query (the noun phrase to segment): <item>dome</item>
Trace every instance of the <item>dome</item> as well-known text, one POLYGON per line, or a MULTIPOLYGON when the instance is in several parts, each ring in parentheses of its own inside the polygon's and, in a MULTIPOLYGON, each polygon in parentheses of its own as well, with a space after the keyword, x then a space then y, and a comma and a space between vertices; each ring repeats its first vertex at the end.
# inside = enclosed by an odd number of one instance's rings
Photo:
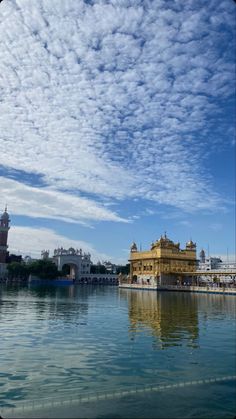
POLYGON ((196 247, 196 244, 191 240, 190 240, 186 243, 186 247, 196 247))
POLYGON ((131 253, 133 251, 137 251, 137 246, 135 242, 133 242, 130 249, 131 249, 131 253))
POLYGON ((167 237, 166 233, 166 231, 163 238, 162 234, 160 238, 156 243, 158 243, 156 244, 162 247, 172 247, 174 246, 174 242, 167 237))
POLYGON ((5 207, 5 211, 3 213, 1 218, 5 220, 9 220, 9 215, 7 211, 7 207, 5 207))
POLYGON ((1 225, 5 227, 8 227, 10 220, 9 215, 7 211, 7 207, 6 205, 5 210, 2 215, 0 219, 1 221, 1 225))

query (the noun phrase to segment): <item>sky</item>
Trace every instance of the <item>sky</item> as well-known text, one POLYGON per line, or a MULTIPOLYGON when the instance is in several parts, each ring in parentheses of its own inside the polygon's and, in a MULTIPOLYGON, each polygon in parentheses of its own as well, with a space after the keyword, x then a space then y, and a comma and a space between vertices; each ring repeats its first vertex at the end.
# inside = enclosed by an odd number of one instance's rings
POLYGON ((232 0, 186 1, 158 0, 3 0, 0 4, 0 212, 7 203, 11 221, 8 244, 10 252, 39 258, 42 249, 49 249, 51 254, 56 247, 80 247, 91 253, 93 262, 106 259, 116 263, 128 263, 130 244, 135 241, 139 249, 145 250, 166 231, 169 238, 180 242, 182 249, 190 238, 197 244, 197 253, 203 248, 210 255, 233 258, 235 253, 235 19, 236 3, 232 0))

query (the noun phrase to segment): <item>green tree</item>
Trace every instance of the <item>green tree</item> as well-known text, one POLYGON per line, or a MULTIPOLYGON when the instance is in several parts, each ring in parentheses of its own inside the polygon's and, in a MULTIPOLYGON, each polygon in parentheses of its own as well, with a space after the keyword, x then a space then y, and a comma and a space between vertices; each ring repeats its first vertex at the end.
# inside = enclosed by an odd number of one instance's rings
POLYGON ((29 275, 29 272, 28 267, 26 264, 18 262, 11 262, 11 263, 7 265, 8 277, 11 279, 17 278, 18 279, 27 279, 29 275))
POLYGON ((98 265, 91 265, 91 266, 90 270, 91 274, 106 274, 107 272, 107 271, 105 266, 101 264, 96 264, 98 265))
POLYGON ((90 273, 93 274, 97 273, 97 268, 96 270, 97 266, 95 265, 91 265, 90 269, 90 273))
POLYGON ((126 264, 126 265, 117 266, 116 273, 118 274, 120 273, 124 275, 128 275, 130 272, 130 264, 126 264))
POLYGON ((33 275, 37 276, 42 279, 54 279, 59 276, 59 272, 56 266, 52 261, 48 260, 39 260, 32 262, 29 266, 29 272, 33 275))
POLYGON ((100 265, 99 268, 98 273, 101 274, 106 274, 107 272, 106 267, 104 265, 100 265))

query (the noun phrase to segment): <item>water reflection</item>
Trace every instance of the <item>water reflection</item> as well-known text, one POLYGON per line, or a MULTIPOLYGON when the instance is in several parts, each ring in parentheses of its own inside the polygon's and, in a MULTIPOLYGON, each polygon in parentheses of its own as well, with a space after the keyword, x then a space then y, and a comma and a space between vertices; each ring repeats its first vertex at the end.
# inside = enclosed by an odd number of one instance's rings
POLYGON ((235 296, 231 295, 208 294, 203 294, 197 296, 198 306, 198 311, 207 319, 215 319, 219 317, 226 319, 227 318, 233 320, 236 318, 235 301, 235 296))
POLYGON ((120 298, 127 300, 130 326, 130 335, 133 340, 137 334, 146 330, 151 331, 152 336, 156 339, 154 346, 158 343, 157 348, 162 349, 172 346, 181 346, 184 340, 188 341, 187 345, 193 348, 198 348, 199 328, 199 321, 203 322, 221 320, 235 320, 236 316, 235 305, 235 299, 231 296, 227 296, 215 294, 195 294, 167 292, 158 293, 150 291, 140 291, 120 289, 120 298))
MULTIPOLYGON (((42 287, 0 287, 0 334, 1 338, 0 353, 1 370, 0 375, 0 406, 8 404, 17 405, 21 399, 26 402, 39 398, 59 398, 79 394, 127 390, 133 390, 134 386, 167 385, 235 374, 235 331, 232 319, 235 318, 235 297, 216 295, 204 295, 177 293, 161 293, 118 289, 114 287, 79 285, 78 286, 42 287)), ((157 402, 154 394, 155 409, 160 405, 163 409, 163 401, 157 402)), ((189 399, 190 406, 194 397, 190 388, 189 399)), ((181 389, 185 403, 187 389, 181 389)), ((207 394, 211 398, 208 387, 204 387, 207 394)), ((134 401, 138 404, 140 394, 134 401)), ((168 417, 161 413, 159 417, 168 417)), ((227 389, 221 391, 227 393, 227 389)))
POLYGON ((6 310, 13 313, 17 310, 18 302, 15 298, 9 298, 9 294, 6 292, 6 288, 4 285, 0 284, 0 321, 1 323, 4 319, 5 313, 6 310))
POLYGON ((22 313, 22 305, 24 305, 26 310, 31 312, 31 319, 52 321, 53 320, 67 322, 73 320, 75 324, 78 324, 80 316, 83 318, 83 323, 85 323, 85 317, 88 313, 88 299, 91 294, 92 290, 84 289, 73 286, 56 287, 52 286, 28 287, 10 287, 1 288, 0 299, 0 317, 3 309, 5 314, 11 312, 16 314, 18 309, 22 313))
MULTIPOLYGON (((164 349, 170 346, 177 346, 181 345, 184 339, 188 341, 189 346, 196 347, 199 333, 198 322, 198 311, 197 302, 195 296, 189 299, 189 295, 172 293, 173 294, 165 293, 158 294, 155 292, 145 292, 124 290, 120 290, 121 297, 128 299, 128 307, 131 337, 142 330, 142 325, 149 329, 154 337, 156 337, 161 344, 161 348, 164 349)), ((158 344, 158 348, 160 348, 160 344, 158 344)))

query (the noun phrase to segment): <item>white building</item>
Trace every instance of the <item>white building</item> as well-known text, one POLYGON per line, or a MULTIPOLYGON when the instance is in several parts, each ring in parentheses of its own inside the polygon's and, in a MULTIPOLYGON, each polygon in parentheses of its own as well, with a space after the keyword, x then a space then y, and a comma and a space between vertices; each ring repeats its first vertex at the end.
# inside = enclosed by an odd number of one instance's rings
MULTIPOLYGON (((90 274, 90 270, 92 262, 91 261, 91 257, 90 253, 82 252, 82 249, 75 249, 71 247, 67 250, 62 247, 54 250, 54 254, 52 260, 57 266, 58 270, 62 270, 64 265, 69 265, 70 269, 70 276, 77 279, 82 275, 86 274, 90 274)), ((45 258, 49 257, 49 251, 43 251, 41 255, 45 258)))
POLYGON ((102 261, 102 265, 105 266, 106 269, 108 273, 115 274, 116 274, 117 270, 117 265, 112 263, 113 262, 107 261, 102 261))
MULTIPOLYGON (((234 262, 224 261, 219 257, 210 257, 206 258, 204 250, 201 250, 200 255, 200 259, 198 260, 197 267, 197 271, 200 273, 209 271, 211 274, 215 272, 217 277, 217 273, 225 273, 225 275, 221 275, 220 278, 220 282, 231 282, 236 280, 236 261, 234 262)), ((204 281, 208 281, 212 282, 213 277, 209 275, 209 277, 203 276, 200 278, 204 281)))
POLYGON ((220 258, 212 257, 208 257, 210 258, 207 258, 203 261, 198 261, 197 270, 204 271, 206 271, 214 269, 219 269, 220 265, 221 266, 222 261, 220 258))
POLYGON ((33 258, 29 255, 25 255, 27 256, 24 256, 23 261, 25 264, 30 264, 38 260, 37 258, 33 258))
POLYGON ((198 260, 197 269, 199 271, 213 271, 211 270, 230 272, 235 272, 236 270, 236 261, 230 261, 232 262, 227 261, 223 261, 220 257, 210 257, 206 258, 204 250, 201 250, 200 255, 200 259, 198 260))

